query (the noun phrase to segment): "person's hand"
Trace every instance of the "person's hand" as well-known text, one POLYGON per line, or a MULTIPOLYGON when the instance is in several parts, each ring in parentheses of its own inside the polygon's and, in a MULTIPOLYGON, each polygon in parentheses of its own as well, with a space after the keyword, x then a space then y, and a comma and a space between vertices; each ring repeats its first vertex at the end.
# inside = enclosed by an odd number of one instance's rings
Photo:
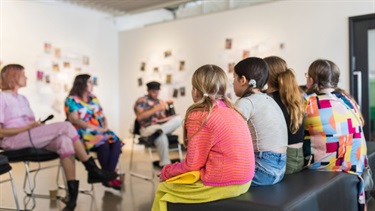
POLYGON ((165 180, 162 180, 161 175, 161 173, 160 173, 156 175, 158 176, 156 177, 159 177, 159 181, 162 182, 165 180))
POLYGON ((39 126, 43 124, 39 121, 32 121, 28 126, 29 129, 31 129, 39 126))
POLYGON ((161 102, 157 105, 155 107, 157 111, 162 111, 166 110, 167 106, 167 104, 163 101, 159 101, 161 102))
POLYGON ((96 130, 100 133, 104 133, 108 131, 108 128, 104 128, 98 127, 96 130))

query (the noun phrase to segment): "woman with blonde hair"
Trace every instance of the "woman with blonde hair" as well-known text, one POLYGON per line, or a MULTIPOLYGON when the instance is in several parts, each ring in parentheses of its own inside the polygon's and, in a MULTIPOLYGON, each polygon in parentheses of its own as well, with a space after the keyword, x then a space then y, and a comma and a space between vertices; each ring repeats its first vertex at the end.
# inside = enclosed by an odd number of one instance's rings
POLYGON ((303 92, 298 85, 293 70, 287 67, 287 63, 282 58, 275 56, 272 56, 264 58, 269 68, 269 76, 267 84, 268 85, 267 94, 273 98, 279 106, 283 112, 288 129, 288 140, 287 155, 286 174, 290 174, 298 172, 302 170, 304 163, 304 159, 302 147, 304 138, 303 119, 305 114, 304 109, 303 92))
POLYGON ((243 117, 226 96, 226 88, 228 80, 224 71, 216 65, 204 65, 196 70, 192 78, 192 98, 195 103, 188 108, 185 116, 184 131, 184 142, 187 147, 187 151, 186 158, 180 163, 168 164, 162 170, 160 178, 163 182, 159 184, 153 204, 152 210, 167 210, 166 203, 203 203, 222 199, 235 197, 248 191, 254 174, 254 156, 251 138, 245 119, 243 117), (198 172, 200 176, 198 181, 193 181, 188 184, 171 184, 168 179, 189 172, 198 172))

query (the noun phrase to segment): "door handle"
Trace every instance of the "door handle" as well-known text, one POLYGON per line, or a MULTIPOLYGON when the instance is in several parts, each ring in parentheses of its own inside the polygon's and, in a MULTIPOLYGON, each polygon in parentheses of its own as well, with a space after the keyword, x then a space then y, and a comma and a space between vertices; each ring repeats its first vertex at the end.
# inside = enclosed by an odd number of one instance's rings
POLYGON ((362 100, 362 72, 360 71, 355 71, 354 70, 353 75, 357 76, 357 96, 358 104, 361 108, 362 100))

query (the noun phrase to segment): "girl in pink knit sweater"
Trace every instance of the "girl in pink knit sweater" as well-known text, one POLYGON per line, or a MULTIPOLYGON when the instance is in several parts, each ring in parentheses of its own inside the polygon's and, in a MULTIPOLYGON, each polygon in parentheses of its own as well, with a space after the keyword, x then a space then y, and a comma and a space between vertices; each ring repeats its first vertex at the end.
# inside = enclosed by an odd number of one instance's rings
POLYGON ((184 127, 184 143, 187 147, 187 153, 185 158, 182 163, 177 163, 166 165, 162 170, 160 176, 161 182, 158 187, 153 205, 152 210, 167 210, 167 202, 174 203, 203 203, 228 198, 236 197, 248 191, 254 174, 254 156, 250 133, 244 118, 226 96, 226 88, 228 81, 225 72, 217 66, 213 65, 204 65, 196 70, 192 78, 192 96, 194 104, 189 107, 186 113, 184 127), (199 180, 188 184, 174 183, 170 183, 168 179, 188 172, 197 172, 200 176, 199 180))

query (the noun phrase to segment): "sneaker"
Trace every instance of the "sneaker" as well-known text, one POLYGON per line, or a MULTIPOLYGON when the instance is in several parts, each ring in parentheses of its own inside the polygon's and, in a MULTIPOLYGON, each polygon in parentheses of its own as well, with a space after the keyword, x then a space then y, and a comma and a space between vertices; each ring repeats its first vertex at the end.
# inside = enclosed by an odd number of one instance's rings
POLYGON ((117 182, 119 181, 116 181, 117 179, 113 180, 107 182, 105 182, 101 183, 103 184, 103 186, 115 189, 116 190, 121 190, 122 185, 117 182))

